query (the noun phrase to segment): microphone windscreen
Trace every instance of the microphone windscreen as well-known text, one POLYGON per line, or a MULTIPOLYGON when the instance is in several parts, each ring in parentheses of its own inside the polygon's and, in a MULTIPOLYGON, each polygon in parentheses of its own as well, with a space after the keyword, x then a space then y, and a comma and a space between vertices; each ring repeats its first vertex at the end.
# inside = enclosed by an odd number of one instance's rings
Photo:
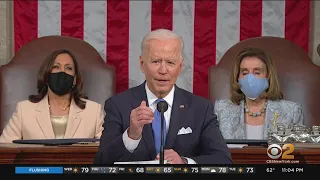
POLYGON ((157 105, 157 110, 160 112, 166 112, 168 108, 168 105, 166 101, 160 101, 157 105))

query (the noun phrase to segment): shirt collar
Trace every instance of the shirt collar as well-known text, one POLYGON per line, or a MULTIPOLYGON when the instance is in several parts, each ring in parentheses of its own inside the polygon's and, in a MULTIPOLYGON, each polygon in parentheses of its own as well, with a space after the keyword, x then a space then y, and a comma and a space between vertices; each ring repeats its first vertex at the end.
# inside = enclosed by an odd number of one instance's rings
MULTIPOLYGON (((148 87, 146 82, 145 84, 145 87, 148 101, 149 105, 149 107, 158 99, 160 99, 154 95, 148 87)), ((175 87, 174 85, 173 87, 169 93, 166 97, 162 98, 163 99, 168 103, 169 107, 172 107, 174 95, 175 87)))

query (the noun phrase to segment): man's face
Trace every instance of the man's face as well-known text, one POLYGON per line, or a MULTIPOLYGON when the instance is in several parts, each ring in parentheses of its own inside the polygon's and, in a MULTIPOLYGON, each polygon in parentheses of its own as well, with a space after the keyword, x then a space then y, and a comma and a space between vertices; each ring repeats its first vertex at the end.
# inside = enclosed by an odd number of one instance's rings
POLYGON ((161 40, 153 39, 149 41, 149 47, 146 47, 145 53, 140 58, 140 67, 145 76, 147 83, 148 87, 158 98, 162 98, 166 96, 171 90, 176 82, 176 81, 182 70, 183 63, 183 59, 181 53, 180 41, 177 39, 173 39, 161 40))

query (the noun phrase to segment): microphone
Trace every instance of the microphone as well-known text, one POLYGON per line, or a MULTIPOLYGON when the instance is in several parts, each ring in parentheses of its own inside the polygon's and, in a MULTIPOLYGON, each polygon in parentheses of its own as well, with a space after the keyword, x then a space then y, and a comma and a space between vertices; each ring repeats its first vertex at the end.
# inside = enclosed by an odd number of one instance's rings
POLYGON ((161 137, 160 154, 160 164, 164 164, 164 118, 165 120, 164 116, 164 112, 166 112, 168 108, 168 105, 166 101, 160 101, 157 105, 157 109, 161 114, 161 137))

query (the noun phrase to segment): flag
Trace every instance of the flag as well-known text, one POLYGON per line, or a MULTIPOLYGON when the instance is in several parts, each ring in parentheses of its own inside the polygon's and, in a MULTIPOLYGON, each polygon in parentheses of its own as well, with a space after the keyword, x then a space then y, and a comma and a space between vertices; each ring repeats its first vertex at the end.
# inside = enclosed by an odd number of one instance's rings
POLYGON ((145 80, 144 76, 139 67, 140 43, 143 37, 151 30, 162 28, 173 30, 181 36, 185 42, 184 53, 184 66, 181 74, 177 81, 178 86, 195 94, 208 98, 208 75, 209 67, 216 65, 227 50, 238 42, 252 37, 269 36, 283 37, 299 45, 308 53, 310 4, 309 0, 280 0, 276 1, 262 0, 243 0, 231 1, 223 0, 219 1, 209 0, 130 0, 99 0, 95 1, 83 0, 57 0, 53 1, 41 0, 14 0, 14 47, 16 51, 31 40, 48 35, 57 35, 70 36, 82 39, 91 44, 100 54, 107 64, 114 66, 116 70, 116 93, 138 85, 145 80))

